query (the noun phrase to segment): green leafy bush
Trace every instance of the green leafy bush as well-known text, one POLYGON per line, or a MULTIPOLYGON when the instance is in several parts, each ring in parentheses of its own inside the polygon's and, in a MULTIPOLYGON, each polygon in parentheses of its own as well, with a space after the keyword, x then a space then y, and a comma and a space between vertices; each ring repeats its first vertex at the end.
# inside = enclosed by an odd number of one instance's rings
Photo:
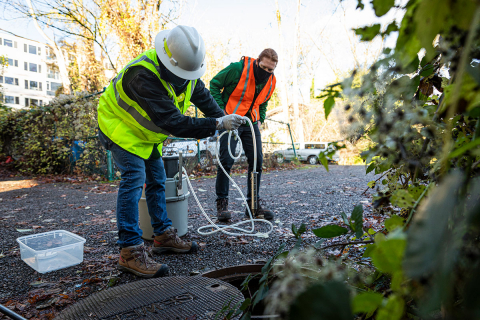
POLYGON ((0 112, 0 155, 7 156, 12 156, 15 160, 13 164, 19 172, 27 174, 47 174, 70 173, 74 172, 89 175, 102 173, 106 166, 105 159, 105 152, 99 143, 97 137, 98 132, 97 113, 98 96, 88 96, 84 93, 73 95, 61 95, 55 98, 47 106, 34 106, 28 109, 17 109, 3 108, 0 112), (84 149, 81 156, 76 162, 72 149, 76 141, 84 149))

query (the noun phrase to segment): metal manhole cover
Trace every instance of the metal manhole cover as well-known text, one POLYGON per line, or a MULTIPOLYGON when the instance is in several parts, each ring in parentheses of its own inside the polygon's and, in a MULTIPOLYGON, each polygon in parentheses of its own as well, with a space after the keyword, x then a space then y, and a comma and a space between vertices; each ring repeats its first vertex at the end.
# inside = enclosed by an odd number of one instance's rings
POLYGON ((54 319, 63 320, 101 319, 108 320, 161 319, 213 319, 216 313, 221 310, 224 305, 228 303, 232 306, 244 300, 242 293, 235 287, 220 280, 196 276, 198 277, 169 277, 144 280, 126 284, 104 291, 99 292, 92 295, 66 309, 54 319))

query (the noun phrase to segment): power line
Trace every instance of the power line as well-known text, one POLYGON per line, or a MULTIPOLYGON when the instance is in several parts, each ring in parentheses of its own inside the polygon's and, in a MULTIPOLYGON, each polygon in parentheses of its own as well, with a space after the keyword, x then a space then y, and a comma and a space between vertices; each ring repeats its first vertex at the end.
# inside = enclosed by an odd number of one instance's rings
POLYGON ((339 0, 339 2, 334 10, 332 14, 328 20, 326 24, 320 33, 318 37, 320 37, 328 25, 331 19, 336 12, 341 3, 341 0, 339 0))

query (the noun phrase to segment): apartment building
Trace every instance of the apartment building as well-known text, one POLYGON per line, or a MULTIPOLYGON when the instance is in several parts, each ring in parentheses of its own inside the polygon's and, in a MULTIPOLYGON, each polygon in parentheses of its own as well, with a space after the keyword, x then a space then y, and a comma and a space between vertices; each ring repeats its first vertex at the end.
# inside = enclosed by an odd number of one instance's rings
POLYGON ((62 86, 59 70, 56 64, 55 56, 52 49, 44 43, 24 38, 0 31, 0 55, 6 57, 8 61, 8 66, 4 67, 2 74, 0 71, 0 81, 3 103, 7 106, 15 108, 23 108, 35 105, 43 105, 48 103, 53 98, 58 87, 62 86))

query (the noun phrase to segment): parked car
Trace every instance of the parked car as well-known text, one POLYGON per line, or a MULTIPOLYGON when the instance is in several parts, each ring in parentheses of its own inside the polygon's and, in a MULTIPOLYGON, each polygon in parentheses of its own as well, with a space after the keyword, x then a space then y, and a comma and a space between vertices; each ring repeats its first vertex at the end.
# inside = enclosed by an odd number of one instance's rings
POLYGON ((172 140, 169 144, 164 146, 162 150, 163 156, 178 156, 180 151, 185 159, 186 160, 190 159, 193 161, 198 159, 198 153, 200 150, 200 164, 204 167, 211 165, 212 161, 212 158, 210 154, 210 151, 207 146, 209 143, 208 138, 199 140, 197 145, 197 140, 184 140, 180 139, 176 140, 172 140))
MULTIPOLYGON (((285 161, 290 161, 294 159, 296 153, 297 158, 299 161, 306 162, 310 164, 317 164, 319 161, 318 157, 320 153, 328 150, 332 150, 333 146, 328 146, 329 142, 306 142, 301 145, 300 143, 295 143, 295 154, 293 148, 293 147, 288 148, 285 150, 278 150, 274 151, 274 155, 276 156, 279 163, 283 163, 285 161)), ((330 161, 339 162, 340 158, 338 152, 336 152, 332 157, 328 159, 330 161)))
MULTIPOLYGON (((207 167, 217 163, 216 156, 216 143, 218 134, 218 130, 215 135, 211 137, 199 140, 197 146, 197 140, 172 140, 168 145, 164 146, 162 150, 164 156, 177 156, 181 150, 184 158, 189 158, 193 160, 192 158, 198 159, 198 151, 200 151, 200 162, 201 167, 207 167)), ((239 159, 244 161, 244 151, 240 149, 240 145, 238 143, 235 153, 236 156, 241 151, 243 157, 239 159)))

